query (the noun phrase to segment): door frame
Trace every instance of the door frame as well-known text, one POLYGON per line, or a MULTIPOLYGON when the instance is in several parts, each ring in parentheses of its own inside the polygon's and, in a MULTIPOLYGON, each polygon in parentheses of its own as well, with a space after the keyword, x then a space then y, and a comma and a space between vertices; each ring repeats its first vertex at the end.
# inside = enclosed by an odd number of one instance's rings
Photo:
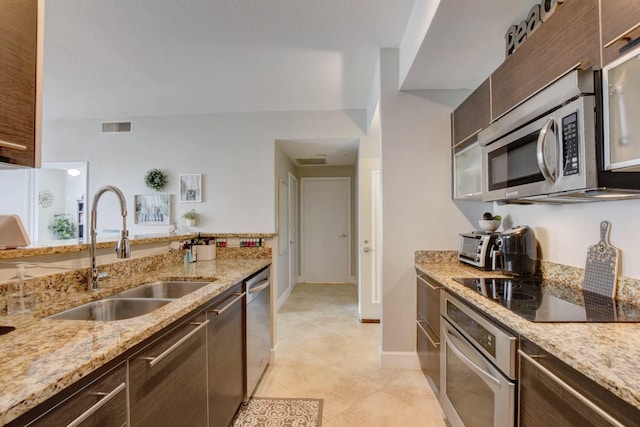
MULTIPOLYGON (((327 181, 346 181, 348 190, 347 193, 347 238, 347 273, 345 279, 347 281, 339 283, 349 283, 352 277, 351 272, 352 264, 351 260, 352 256, 352 240, 351 197, 351 178, 348 176, 335 177, 302 177, 300 185, 300 194, 304 195, 304 186, 305 182, 322 180, 327 181)), ((300 208, 300 224, 299 224, 301 232, 299 237, 300 247, 300 255, 301 265, 300 274, 302 282, 306 282, 305 272, 304 241, 305 237, 304 232, 304 218, 305 206, 304 201, 305 199, 303 195, 299 200, 300 208)))
POLYGON ((289 240, 289 278, 288 289, 290 293, 299 281, 299 271, 298 267, 299 259, 299 236, 298 225, 300 217, 299 214, 300 208, 298 178, 288 171, 288 220, 289 230, 288 234, 289 240), (296 203, 292 203, 292 199, 296 201, 296 203), (295 195, 295 199, 291 197, 295 195))

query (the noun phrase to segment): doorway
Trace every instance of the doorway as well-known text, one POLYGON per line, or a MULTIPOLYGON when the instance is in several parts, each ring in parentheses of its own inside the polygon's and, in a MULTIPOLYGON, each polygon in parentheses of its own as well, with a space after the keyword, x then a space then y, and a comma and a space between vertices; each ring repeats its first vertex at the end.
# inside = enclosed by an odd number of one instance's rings
POLYGON ((350 217, 350 177, 315 177, 313 178, 302 178, 301 183, 302 190, 301 203, 301 239, 302 281, 309 283, 348 283, 351 264, 350 255, 351 230, 350 217))

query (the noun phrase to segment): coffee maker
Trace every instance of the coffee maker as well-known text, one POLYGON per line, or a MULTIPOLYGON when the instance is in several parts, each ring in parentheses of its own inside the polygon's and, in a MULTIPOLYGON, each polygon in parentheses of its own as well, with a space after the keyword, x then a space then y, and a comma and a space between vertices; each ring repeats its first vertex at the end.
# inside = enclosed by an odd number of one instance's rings
POLYGON ((533 230, 527 226, 515 226, 502 232, 496 239, 495 244, 491 252, 492 267, 495 271, 499 267, 504 274, 518 276, 532 276, 538 274, 538 247, 533 230))

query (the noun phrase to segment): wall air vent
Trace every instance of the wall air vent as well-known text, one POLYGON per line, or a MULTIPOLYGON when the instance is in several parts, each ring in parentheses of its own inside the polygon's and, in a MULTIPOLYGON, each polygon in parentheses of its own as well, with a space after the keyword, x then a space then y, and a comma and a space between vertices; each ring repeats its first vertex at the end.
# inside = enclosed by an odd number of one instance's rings
POLYGON ((123 121, 121 122, 102 122, 101 127, 101 131, 103 134, 124 133, 132 133, 132 121, 123 121))
POLYGON ((295 159, 295 161, 299 166, 316 165, 326 165, 326 159, 324 158, 297 158, 299 159, 295 159))

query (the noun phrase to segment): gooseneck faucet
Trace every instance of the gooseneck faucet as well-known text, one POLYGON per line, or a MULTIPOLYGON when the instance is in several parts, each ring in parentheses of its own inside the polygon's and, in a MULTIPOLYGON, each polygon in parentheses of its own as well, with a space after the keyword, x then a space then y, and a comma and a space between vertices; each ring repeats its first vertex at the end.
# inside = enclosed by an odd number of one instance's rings
POLYGON ((91 238, 90 253, 92 265, 91 278, 91 290, 98 290, 100 276, 96 262, 96 243, 97 209, 98 201, 103 194, 108 191, 114 192, 118 197, 120 204, 123 223, 120 239, 118 241, 116 248, 117 258, 130 258, 130 245, 128 237, 128 232, 126 226, 126 219, 127 213, 125 197, 121 190, 114 186, 110 185, 106 185, 98 189, 94 195, 91 213, 91 219, 90 234, 91 238))

